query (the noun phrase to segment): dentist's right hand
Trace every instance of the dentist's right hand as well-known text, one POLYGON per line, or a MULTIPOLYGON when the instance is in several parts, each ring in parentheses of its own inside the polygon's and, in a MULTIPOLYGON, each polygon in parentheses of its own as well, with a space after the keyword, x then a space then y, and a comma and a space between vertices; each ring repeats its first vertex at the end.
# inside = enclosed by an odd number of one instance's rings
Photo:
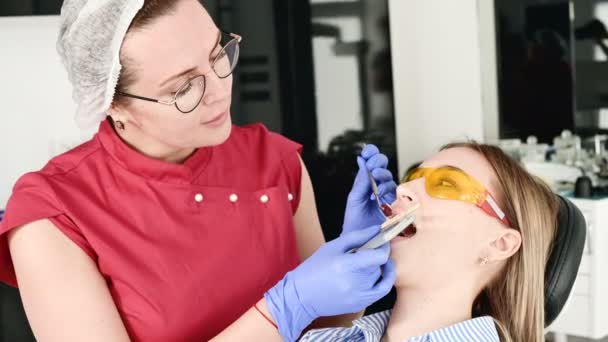
POLYGON ((349 253, 350 250, 361 246, 381 231, 379 225, 346 233, 344 233, 338 238, 325 244, 315 253, 287 275, 264 295, 270 312, 277 324, 281 335, 285 341, 295 341, 301 333, 314 319, 324 316, 331 316, 359 312, 389 293, 396 279, 395 264, 389 259, 390 249, 388 244, 374 250, 362 250, 355 253, 349 253))

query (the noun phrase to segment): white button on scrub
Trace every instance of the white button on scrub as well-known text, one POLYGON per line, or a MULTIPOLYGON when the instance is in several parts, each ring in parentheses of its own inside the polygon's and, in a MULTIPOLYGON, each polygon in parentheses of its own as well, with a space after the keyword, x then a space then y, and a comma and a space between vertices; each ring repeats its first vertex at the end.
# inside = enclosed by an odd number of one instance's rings
POLYGON ((229 199, 232 203, 236 203, 238 200, 238 196, 235 194, 231 194, 229 198, 229 199))
POLYGON ((200 203, 201 202, 202 202, 204 198, 202 194, 198 193, 197 193, 194 198, 196 202, 200 203))
POLYGON ((266 203, 269 201, 269 197, 268 196, 264 194, 264 196, 263 194, 260 198, 260 201, 265 204, 266 203))

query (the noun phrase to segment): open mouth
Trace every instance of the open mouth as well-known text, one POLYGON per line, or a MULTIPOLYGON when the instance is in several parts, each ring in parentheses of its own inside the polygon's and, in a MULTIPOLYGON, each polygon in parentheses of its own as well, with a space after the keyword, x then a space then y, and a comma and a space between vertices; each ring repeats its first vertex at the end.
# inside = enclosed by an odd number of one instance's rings
POLYGON ((417 230, 416 225, 413 223, 408 226, 401 232, 400 232, 398 236, 406 238, 412 238, 415 234, 416 236, 417 230))

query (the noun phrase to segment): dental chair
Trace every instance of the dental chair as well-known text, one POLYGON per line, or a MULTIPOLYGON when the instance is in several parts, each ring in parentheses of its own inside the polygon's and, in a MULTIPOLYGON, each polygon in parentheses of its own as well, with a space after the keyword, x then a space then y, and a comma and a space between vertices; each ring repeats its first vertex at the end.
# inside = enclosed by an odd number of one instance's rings
POLYGON ((560 208, 558 220, 558 227, 552 252, 548 261, 545 271, 545 327, 549 326, 557 317, 562 310, 571 292, 576 278, 583 254, 585 243, 587 227, 582 213, 574 204, 565 198, 559 196, 560 200, 560 208))

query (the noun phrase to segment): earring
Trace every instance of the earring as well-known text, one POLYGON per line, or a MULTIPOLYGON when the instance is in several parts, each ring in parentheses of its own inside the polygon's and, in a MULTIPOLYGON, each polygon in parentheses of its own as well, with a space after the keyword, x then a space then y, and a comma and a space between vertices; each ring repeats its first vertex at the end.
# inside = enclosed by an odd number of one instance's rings
POLYGON ((485 257, 483 257, 481 261, 481 265, 483 266, 487 265, 489 261, 487 256, 485 257))
POLYGON ((116 120, 115 123, 116 127, 120 130, 125 130, 125 126, 123 122, 118 120, 116 120))

